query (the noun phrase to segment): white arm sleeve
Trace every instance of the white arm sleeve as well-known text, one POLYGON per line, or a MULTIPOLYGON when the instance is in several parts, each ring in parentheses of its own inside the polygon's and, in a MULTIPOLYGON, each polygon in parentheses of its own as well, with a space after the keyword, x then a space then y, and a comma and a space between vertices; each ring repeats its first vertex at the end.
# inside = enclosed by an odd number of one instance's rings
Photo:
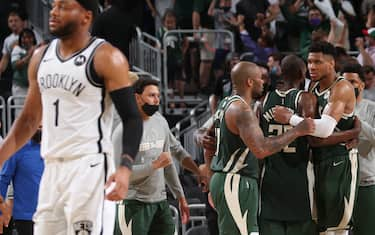
POLYGON ((323 114, 321 117, 321 119, 314 119, 315 126, 315 130, 312 136, 323 138, 326 138, 332 134, 337 124, 337 121, 329 115, 323 114))
MULTIPOLYGON (((315 130, 312 136, 323 138, 326 138, 332 134, 337 123, 337 121, 329 115, 323 114, 321 118, 319 119, 313 119, 315 124, 315 130)), ((290 125, 295 126, 299 124, 300 122, 304 120, 303 118, 298 116, 299 115, 293 114, 289 121, 290 125)))

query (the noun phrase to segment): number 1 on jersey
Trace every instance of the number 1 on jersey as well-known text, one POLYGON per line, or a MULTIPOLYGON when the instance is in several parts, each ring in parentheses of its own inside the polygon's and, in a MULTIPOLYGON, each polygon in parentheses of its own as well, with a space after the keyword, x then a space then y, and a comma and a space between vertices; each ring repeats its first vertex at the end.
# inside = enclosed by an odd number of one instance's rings
POLYGON ((59 109, 59 99, 57 99, 53 104, 55 107, 55 125, 57 128, 58 124, 59 109))

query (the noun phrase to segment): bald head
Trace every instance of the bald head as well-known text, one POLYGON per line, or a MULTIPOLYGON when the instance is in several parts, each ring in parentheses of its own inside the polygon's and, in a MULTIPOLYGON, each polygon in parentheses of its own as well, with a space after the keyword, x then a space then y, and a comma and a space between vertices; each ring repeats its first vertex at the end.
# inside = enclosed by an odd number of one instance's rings
POLYGON ((247 62, 243 61, 244 62, 240 62, 234 66, 231 72, 231 76, 232 82, 235 87, 239 88, 243 87, 244 83, 246 83, 248 79, 253 79, 255 78, 261 74, 260 70, 257 65, 251 62, 247 62))

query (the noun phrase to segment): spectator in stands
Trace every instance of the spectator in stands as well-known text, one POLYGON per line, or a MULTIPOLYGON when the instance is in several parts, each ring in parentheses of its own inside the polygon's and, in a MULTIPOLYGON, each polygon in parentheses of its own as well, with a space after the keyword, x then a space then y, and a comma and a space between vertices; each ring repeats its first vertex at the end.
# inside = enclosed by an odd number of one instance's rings
POLYGON ((276 87, 277 82, 281 77, 281 69, 280 65, 282 57, 283 56, 279 53, 273 53, 269 55, 268 58, 267 66, 269 70, 270 86, 270 90, 274 90, 276 87))
POLYGON ((325 18, 320 9, 316 7, 310 7, 308 14, 307 23, 306 21, 301 25, 300 42, 300 51, 302 55, 302 56, 305 60, 307 57, 308 50, 312 41, 312 32, 314 31, 321 30, 328 33, 330 28, 330 22, 326 19, 325 18))
POLYGON ((92 35, 103 38, 114 46, 121 50, 122 53, 129 59, 129 44, 131 39, 134 35, 135 26, 140 26, 142 22, 142 13, 143 1, 119 0, 111 0, 111 7, 106 10, 99 15, 95 20, 92 27, 92 35))
POLYGON ((266 26, 262 26, 262 33, 260 37, 258 38, 256 46, 254 52, 254 61, 255 63, 259 63, 266 64, 268 61, 268 57, 272 54, 277 52, 277 50, 275 47, 275 45, 272 34, 266 26))
POLYGON ((172 0, 156 0, 154 1, 150 0, 146 0, 147 5, 150 10, 155 22, 155 31, 156 31, 164 25, 163 22, 164 22, 163 17, 164 16, 167 9, 173 9, 174 5, 174 1, 172 0))
POLYGON ((363 0, 361 6, 361 16, 367 17, 366 16, 371 10, 374 6, 375 4, 375 0, 363 0))
MULTIPOLYGON (((237 20, 235 14, 231 10, 232 0, 220 0, 216 6, 216 0, 212 1, 209 9, 208 14, 214 18, 214 30, 224 30, 235 31, 238 25, 237 20)), ((215 57, 213 63, 218 65, 225 62, 225 58, 228 52, 229 52, 231 39, 227 34, 221 33, 217 33, 215 39, 215 57)))
POLYGON ((375 70, 373 66, 363 66, 362 70, 365 86, 363 93, 363 97, 366 99, 368 99, 375 102, 375 70))
POLYGON ((343 24, 343 25, 339 30, 337 21, 333 20, 330 21, 330 29, 327 41, 337 47, 345 48, 347 50, 351 49, 349 47, 349 45, 347 40, 348 38, 348 26, 347 22, 344 17, 341 17, 340 20, 343 24))
MULTIPOLYGON (((12 96, 26 96, 28 87, 28 80, 27 71, 29 62, 36 46, 36 38, 34 32, 28 28, 24 28, 19 35, 18 43, 12 51, 11 56, 11 62, 13 69, 13 73, 12 96)), ((24 101, 15 100, 15 105, 22 105, 24 101)), ((16 117, 20 113, 20 109, 16 111, 16 117)))
POLYGON ((174 9, 175 12, 177 17, 177 25, 183 29, 192 29, 192 17, 193 7, 194 1, 179 0, 175 0, 174 9))
POLYGON ((228 54, 227 59, 228 63, 222 63, 219 68, 215 70, 215 82, 216 82, 213 93, 209 98, 209 102, 210 110, 213 115, 216 111, 217 106, 222 99, 232 94, 232 85, 230 76, 230 72, 233 67, 240 61, 240 57, 239 54, 234 52, 235 53, 228 54))
MULTIPOLYGON (((171 99, 174 97, 174 90, 177 90, 180 98, 183 102, 184 97, 185 81, 185 74, 183 64, 184 55, 186 51, 187 47, 187 43, 180 34, 168 34, 165 40, 167 51, 163 54, 167 56, 168 84, 169 89, 172 89, 171 99)), ((174 11, 170 9, 167 9, 163 17, 163 26, 157 30, 157 37, 160 42, 164 43, 164 36, 167 31, 176 29, 176 21, 177 19, 174 11)), ((181 102, 180 104, 179 104, 181 108, 185 108, 185 103, 181 102)), ((172 109, 173 109, 175 105, 172 101, 170 104, 172 109)))
POLYGON ((246 50, 244 51, 253 53, 253 62, 258 63, 266 64, 268 60, 268 56, 277 51, 275 47, 274 46, 273 36, 272 34, 266 26, 262 26, 262 33, 259 38, 255 42, 253 39, 246 29, 241 25, 240 28, 240 34, 241 40, 246 50))
POLYGON ((369 30, 364 30, 365 35, 366 35, 365 39, 361 38, 360 37, 356 39, 356 46, 359 50, 359 54, 357 58, 358 62, 363 66, 367 65, 371 66, 375 66, 375 27, 371 28, 367 29, 369 30), (365 47, 365 46, 365 42, 369 46, 365 47))
MULTIPOLYGON (((202 33, 202 34, 200 38, 200 58, 199 79, 199 83, 200 91, 204 94, 208 94, 210 93, 211 71, 212 65, 215 55, 216 48, 214 47, 215 39, 215 34, 211 32, 202 33)), ((202 28, 199 29, 208 30, 212 29, 213 24, 212 26, 208 21, 204 21, 203 23, 202 21, 202 28)))
POLYGON ((374 4, 371 5, 371 7, 369 7, 368 11, 366 11, 367 16, 365 17, 367 17, 366 22, 366 28, 370 28, 375 26, 375 2, 374 0, 369 0, 374 2, 374 4))
POLYGON ((345 48, 338 46, 336 46, 335 49, 336 53, 335 54, 335 69, 336 71, 340 71, 342 70, 342 66, 346 63, 351 60, 355 60, 355 61, 357 60, 349 55, 348 54, 345 48))
MULTIPOLYGON (((166 197, 165 188, 165 182, 179 201, 182 222, 185 223, 189 220, 189 208, 175 168, 172 162, 170 150, 170 131, 167 123, 163 116, 158 113, 160 99, 159 82, 150 78, 141 78, 133 85, 135 93, 137 104, 143 119, 144 131, 139 151, 133 166, 132 174, 130 178, 129 189, 127 198, 118 205, 115 234, 156 234, 171 235, 174 233, 175 227, 166 197)), ((112 138, 122 138, 122 131, 112 138)))
POLYGON ((12 74, 12 70, 8 67, 11 57, 11 53, 14 47, 18 41, 18 36, 24 27, 25 23, 26 15, 18 10, 12 10, 8 16, 8 26, 12 33, 7 37, 5 39, 3 44, 2 55, 0 62, 0 96, 7 98, 11 93, 12 74))
POLYGON ((41 128, 39 128, 30 141, 8 160, 4 164, 0 176, 0 191, 3 198, 5 198, 9 184, 13 182, 14 194, 13 208, 12 212, 16 230, 21 235, 33 235, 33 226, 32 217, 36 209, 40 182, 44 167, 44 163, 40 154, 41 128))
POLYGON ((212 1, 213 0, 194 0, 193 10, 192 15, 192 23, 193 29, 199 29, 202 27, 208 27, 212 28, 214 24, 214 20, 213 19, 208 13, 209 8, 212 1))
POLYGON ((266 12, 269 6, 270 5, 268 1, 260 0, 251 0, 253 1, 245 0, 240 0, 236 6, 237 18, 238 24, 243 26, 250 36, 252 40, 257 41, 258 37, 260 37, 261 33, 261 26, 269 22, 274 19, 272 17, 266 18, 266 12))

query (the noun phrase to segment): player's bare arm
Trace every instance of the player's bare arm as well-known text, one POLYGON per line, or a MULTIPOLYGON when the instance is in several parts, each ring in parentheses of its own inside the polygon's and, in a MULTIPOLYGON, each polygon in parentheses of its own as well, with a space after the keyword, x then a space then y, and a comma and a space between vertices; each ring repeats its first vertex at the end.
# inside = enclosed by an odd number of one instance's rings
MULTIPOLYGON (((333 145, 339 143, 347 142, 357 138, 360 131, 360 122, 356 117, 356 120, 353 129, 345 131, 337 132, 333 132, 333 134, 326 138, 322 138, 309 136, 308 138, 310 146, 315 147, 320 147, 333 145)), ((298 105, 299 113, 302 117, 311 117, 311 118, 315 117, 316 109, 316 96, 309 92, 305 92, 301 94, 298 105)))
POLYGON ((252 153, 258 158, 262 159, 274 153, 281 151, 284 147, 290 143, 298 137, 311 134, 314 130, 314 125, 311 119, 306 119, 304 123, 288 131, 282 135, 277 136, 268 138, 264 137, 263 133, 259 126, 259 122, 254 113, 248 105, 240 101, 232 103, 225 114, 225 120, 227 124, 229 129, 235 134, 239 134, 241 138, 244 142, 249 148, 252 153))
POLYGON ((314 118, 316 114, 317 101, 316 96, 311 93, 307 92, 302 92, 298 101, 298 105, 297 110, 298 112, 301 116, 306 118, 307 117, 314 118))
POLYGON ((31 137, 37 129, 40 123, 42 115, 42 111, 41 96, 37 82, 37 70, 43 53, 45 49, 45 45, 44 47, 38 48, 34 53, 30 61, 28 69, 29 86, 27 95, 24 107, 19 117, 17 118, 10 131, 4 140, 0 148, 0 166, 11 156, 23 146, 31 137))
POLYGON ((332 89, 332 90, 327 108, 323 111, 323 113, 332 117, 338 122, 342 117, 344 113, 348 114, 353 112, 356 102, 353 86, 349 82, 345 80, 340 80, 332 89))
POLYGON ((117 169, 116 173, 110 176, 106 185, 108 187, 111 183, 115 182, 116 184, 115 188, 107 194, 107 199, 112 200, 119 200, 124 199, 127 193, 132 164, 138 151, 143 131, 143 127, 142 120, 137 108, 133 90, 131 88, 131 82, 128 76, 129 67, 126 59, 120 51, 109 44, 104 44, 98 49, 94 59, 94 66, 97 73, 104 81, 105 88, 110 95, 115 106, 122 120, 124 129, 123 134, 123 153, 121 157, 121 166, 117 169))
MULTIPOLYGON (((343 115, 345 113, 349 114, 353 112, 355 104, 355 100, 354 89, 348 81, 343 80, 338 82, 332 90, 329 102, 324 109, 320 119, 314 119, 316 127, 316 131, 312 135, 316 137, 325 138, 329 137, 333 132, 336 125, 343 115)), ((293 126, 295 126, 304 119, 294 114, 286 108, 281 106, 277 106, 274 110, 274 117, 277 122, 284 124, 289 123, 293 126)))
POLYGON ((120 51, 109 44, 105 43, 98 48, 94 58, 94 64, 96 71, 100 77, 104 80, 105 87, 108 92, 125 87, 130 87, 132 84, 128 76, 129 67, 127 59, 124 56, 120 51))
POLYGON ((310 136, 308 138, 310 146, 315 147, 321 147, 334 145, 340 143, 352 142, 353 140, 355 143, 357 139, 361 130, 361 124, 358 118, 356 117, 354 121, 354 125, 352 129, 344 131, 334 132, 328 137, 326 138, 322 138, 310 136))

